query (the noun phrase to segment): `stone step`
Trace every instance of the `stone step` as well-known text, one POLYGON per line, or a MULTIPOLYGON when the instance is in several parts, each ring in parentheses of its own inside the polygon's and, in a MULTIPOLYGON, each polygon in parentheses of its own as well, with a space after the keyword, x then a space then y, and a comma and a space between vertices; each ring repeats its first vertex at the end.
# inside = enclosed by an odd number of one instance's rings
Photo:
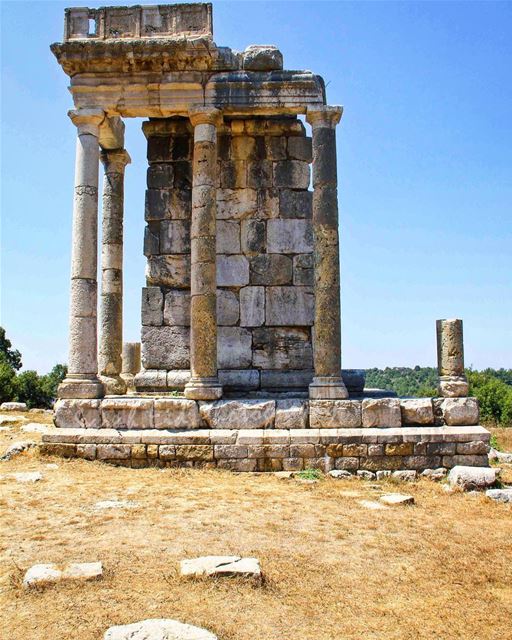
POLYGON ((155 466, 164 467, 193 466, 214 467, 243 471, 294 471, 306 468, 376 471, 383 470, 412 469, 420 471, 426 469, 451 468, 457 465, 476 466, 488 466, 489 431, 480 426, 444 427, 357 428, 349 429, 200 429, 182 430, 60 429, 42 436, 41 453, 105 461, 132 467, 155 466))

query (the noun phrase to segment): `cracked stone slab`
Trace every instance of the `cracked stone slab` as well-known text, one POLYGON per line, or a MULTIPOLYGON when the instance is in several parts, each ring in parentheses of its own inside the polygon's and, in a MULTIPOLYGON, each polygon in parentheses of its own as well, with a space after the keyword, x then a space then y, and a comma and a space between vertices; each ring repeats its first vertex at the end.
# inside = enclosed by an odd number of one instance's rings
POLYGON ((91 563, 69 563, 62 566, 53 563, 33 565, 25 574, 23 581, 24 588, 43 587, 65 581, 86 581, 100 578, 103 574, 102 562, 93 562, 91 563))
POLYGON ((218 640, 217 636, 202 628, 183 623, 170 619, 150 619, 130 624, 110 627, 103 636, 103 640, 218 640))
POLYGON ((259 561, 255 558, 243 558, 239 556, 205 556, 192 559, 188 559, 180 561, 180 571, 182 576, 190 576, 194 577, 207 576, 232 577, 239 576, 261 579, 261 571, 259 561))

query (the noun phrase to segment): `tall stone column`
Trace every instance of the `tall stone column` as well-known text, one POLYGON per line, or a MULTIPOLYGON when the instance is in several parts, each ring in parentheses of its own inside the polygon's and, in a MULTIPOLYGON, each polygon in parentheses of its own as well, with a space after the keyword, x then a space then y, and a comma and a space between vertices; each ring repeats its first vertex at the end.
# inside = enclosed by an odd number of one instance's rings
POLYGON ((103 396, 104 388, 97 376, 97 264, 98 216, 99 127, 105 114, 101 109, 81 109, 68 114, 77 128, 78 134, 76 152, 72 243, 69 345, 68 374, 59 387, 58 394, 60 398, 98 398, 103 396))
POLYGON ((463 397, 468 395, 468 385, 464 370, 463 331, 463 323, 461 319, 444 319, 436 321, 437 344, 439 383, 438 391, 441 396, 448 397, 463 397))
POLYGON ((121 378, 122 364, 122 346, 123 320, 122 316, 123 296, 123 228, 124 206, 124 176, 126 165, 131 162, 129 154, 123 149, 102 151, 101 160, 104 166, 102 237, 102 252, 101 256, 102 274, 102 288, 100 302, 99 372, 101 381, 104 385, 106 394, 126 394, 126 382, 121 378))
POLYGON ((341 330, 340 307, 340 278, 338 224, 336 143, 335 128, 342 115, 342 108, 335 106, 308 107, 306 119, 312 126, 313 164, 313 217, 315 273, 315 321, 313 343, 314 364, 315 374, 309 389, 309 396, 313 399, 333 399, 348 398, 348 393, 341 375, 341 330))
POLYGON ((122 357, 122 368, 121 377, 125 383, 128 391, 132 392, 135 391, 134 379, 141 369, 141 346, 140 342, 123 342, 122 357))
POLYGON ((202 400, 217 399, 222 396, 222 387, 219 383, 217 369, 217 328, 216 305, 216 199, 217 177, 217 127, 221 122, 221 112, 215 108, 196 107, 190 111, 189 116, 194 129, 191 241, 191 321, 190 352, 191 378, 185 387, 185 397, 202 400))

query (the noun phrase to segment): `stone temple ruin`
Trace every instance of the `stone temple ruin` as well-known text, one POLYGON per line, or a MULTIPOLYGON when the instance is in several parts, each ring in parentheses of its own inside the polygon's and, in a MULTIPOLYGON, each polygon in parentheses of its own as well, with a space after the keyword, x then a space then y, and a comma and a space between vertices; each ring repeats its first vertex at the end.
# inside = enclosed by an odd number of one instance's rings
POLYGON ((54 413, 59 432, 43 436, 46 452, 110 461, 127 466, 213 466, 242 471, 320 469, 369 470, 418 469, 487 464, 488 431, 478 426, 478 403, 468 396, 463 363, 461 321, 438 321, 439 399, 398 399, 389 392, 364 390, 364 374, 356 370, 342 370, 336 150, 336 130, 343 108, 327 105, 324 80, 310 71, 283 71, 283 56, 275 46, 251 45, 242 54, 213 43, 211 4, 171 5, 66 9, 64 41, 50 47, 70 80, 74 109, 68 113, 77 129, 73 225, 68 376, 61 385, 54 413), (129 156, 124 147, 124 117, 142 117, 148 162, 145 220, 146 287, 142 290, 141 343, 122 344, 123 251, 123 183, 129 156), (99 160, 104 166, 99 327, 97 319, 99 160), (300 116, 311 126, 311 138, 300 116))

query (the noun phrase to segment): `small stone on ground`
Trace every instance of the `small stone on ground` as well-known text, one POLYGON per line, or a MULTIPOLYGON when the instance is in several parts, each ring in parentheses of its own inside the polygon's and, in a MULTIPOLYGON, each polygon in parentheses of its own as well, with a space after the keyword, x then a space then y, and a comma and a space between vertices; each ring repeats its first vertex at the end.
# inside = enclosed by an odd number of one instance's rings
POLYGON ((26 411, 27 407, 26 403, 18 402, 3 402, 0 406, 0 410, 5 411, 26 411))
POLYGON ((13 477, 17 482, 24 483, 32 483, 37 482, 43 479, 43 475, 37 471, 35 472, 19 472, 11 474, 10 473, 10 477, 13 477))
POLYGON ((498 451, 498 450, 491 448, 488 455, 490 461, 491 460, 501 462, 501 463, 512 464, 512 453, 498 451))
POLYGON ((485 467, 455 466, 450 471, 448 478, 449 485, 452 487, 460 487, 463 491, 478 490, 482 490, 491 487, 495 484, 497 476, 497 469, 485 467))
POLYGON ((36 446, 36 443, 31 441, 19 441, 21 442, 16 442, 9 446, 5 452, 0 458, 0 461, 7 461, 18 455, 23 452, 31 448, 36 446))
POLYGON ((392 473, 392 477, 401 481, 406 482, 415 482, 417 478, 417 472, 414 470, 397 470, 392 473))
POLYGON ((407 505, 414 504, 414 497, 410 495, 406 495, 397 493, 393 493, 380 496, 380 501, 387 505, 393 506, 398 505, 407 505))
POLYGON ((261 571, 259 561, 255 558, 243 558, 239 556, 206 556, 197 558, 180 561, 180 571, 182 576, 191 576, 195 577, 206 576, 213 576, 232 577, 237 576, 261 579, 261 571))
POLYGON ((114 626, 109 628, 104 635, 104 640, 219 640, 216 636, 205 629, 182 623, 175 620, 167 619, 151 619, 131 624, 119 626, 114 626))
POLYGON ((425 469, 421 474, 421 476, 434 481, 439 481, 445 478, 447 474, 447 469, 440 467, 442 468, 430 469, 425 469))
POLYGON ((491 499, 500 502, 508 503, 512 503, 512 487, 507 487, 502 489, 491 489, 486 491, 486 496, 491 499))
POLYGON ((343 470, 333 470, 329 472, 330 476, 335 479, 351 479, 354 477, 349 471, 343 470))
POLYGON ((100 578, 103 573, 102 562, 94 562, 92 563, 70 563, 61 567, 55 564, 37 564, 32 566, 26 573, 24 577, 23 584, 24 588, 37 587, 42 587, 68 580, 85 581, 100 578))
POLYGON ((357 477, 367 480, 375 480, 376 478, 376 474, 370 471, 364 470, 358 470, 357 473, 357 477))

